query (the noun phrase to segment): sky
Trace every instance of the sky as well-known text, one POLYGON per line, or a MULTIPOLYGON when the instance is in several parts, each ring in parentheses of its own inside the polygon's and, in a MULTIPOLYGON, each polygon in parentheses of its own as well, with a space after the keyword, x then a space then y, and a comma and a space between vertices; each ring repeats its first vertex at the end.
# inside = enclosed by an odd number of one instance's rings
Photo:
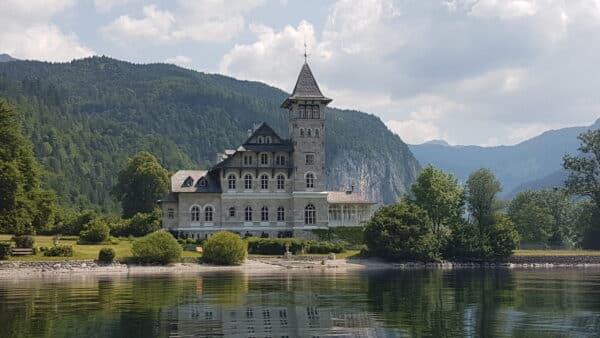
POLYGON ((93 55, 104 55, 136 63, 167 62, 198 71, 224 74, 240 79, 261 81, 290 92, 303 62, 304 42, 308 47, 308 61, 325 95, 332 98, 334 107, 364 111, 378 116, 408 144, 443 138, 451 144, 472 144, 488 146, 515 144, 550 129, 591 124, 600 117, 600 0, 228 0, 176 0, 166 1, 118 0, 0 0, 0 53, 7 53, 17 58, 62 62, 93 55))

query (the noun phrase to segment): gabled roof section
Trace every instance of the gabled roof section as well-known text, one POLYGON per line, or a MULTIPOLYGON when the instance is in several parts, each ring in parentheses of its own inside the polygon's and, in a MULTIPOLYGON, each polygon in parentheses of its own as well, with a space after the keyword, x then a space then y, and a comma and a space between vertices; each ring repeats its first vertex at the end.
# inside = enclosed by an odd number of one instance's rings
POLYGON ((283 108, 288 108, 294 100, 311 100, 320 101, 326 104, 332 101, 331 99, 324 96, 321 91, 318 85, 308 64, 309 63, 304 63, 299 74, 296 84, 292 93, 290 97, 285 100, 282 105, 283 108))
POLYGON ((258 142, 258 136, 270 136, 270 144, 279 144, 283 143, 283 139, 265 122, 262 123, 256 127, 252 133, 248 138, 243 144, 244 147, 250 144, 265 144, 266 140, 264 138, 262 143, 258 142))
POLYGON ((193 192, 216 193, 221 191, 218 177, 216 178, 211 176, 207 170, 179 170, 171 178, 171 192, 175 193, 184 192, 193 192), (191 179, 192 183, 191 185, 185 184, 188 179, 191 179))

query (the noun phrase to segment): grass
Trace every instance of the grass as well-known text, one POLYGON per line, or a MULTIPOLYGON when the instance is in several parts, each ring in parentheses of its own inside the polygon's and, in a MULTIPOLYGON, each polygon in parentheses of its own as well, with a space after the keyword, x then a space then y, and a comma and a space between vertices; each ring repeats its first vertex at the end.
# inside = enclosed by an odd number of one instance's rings
POLYGON ((600 256, 600 251, 596 250, 515 250, 513 255, 516 256, 600 256))
MULTIPOLYGON (((35 255, 14 256, 9 258, 8 261, 57 261, 94 260, 98 258, 98 254, 101 248, 107 247, 114 248, 116 255, 116 260, 124 261, 132 257, 131 248, 133 242, 127 239, 120 239, 119 244, 87 244, 83 245, 77 244, 76 239, 61 239, 59 244, 64 245, 72 245, 74 253, 73 257, 50 257, 44 256, 42 252, 39 252, 35 255)), ((53 247, 53 236, 35 236, 35 246, 39 248, 43 246, 48 247, 53 247)), ((184 251, 181 258, 200 258, 201 254, 190 251, 184 251)), ((13 235, 0 235, 0 241, 9 240, 13 235)))

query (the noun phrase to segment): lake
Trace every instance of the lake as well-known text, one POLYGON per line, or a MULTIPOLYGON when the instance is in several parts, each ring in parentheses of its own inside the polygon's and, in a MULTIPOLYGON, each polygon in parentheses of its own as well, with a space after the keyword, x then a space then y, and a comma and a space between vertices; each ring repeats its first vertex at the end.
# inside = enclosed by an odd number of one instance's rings
POLYGON ((386 271, 369 271, 342 273, 301 270, 263 275, 225 272, 198 275, 121 277, 76 276, 18 280, 0 279, 0 337, 208 337, 221 336, 244 337, 405 337, 479 337, 505 336, 528 337, 600 337, 600 269, 575 269, 524 270, 490 269, 386 271))

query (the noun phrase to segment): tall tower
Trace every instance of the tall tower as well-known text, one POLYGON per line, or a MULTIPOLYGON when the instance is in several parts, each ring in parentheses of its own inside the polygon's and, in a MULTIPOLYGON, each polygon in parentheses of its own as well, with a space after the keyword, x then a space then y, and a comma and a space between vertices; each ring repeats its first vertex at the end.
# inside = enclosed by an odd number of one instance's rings
POLYGON ((293 174, 293 192, 322 192, 326 189, 325 144, 325 108, 332 100, 324 96, 320 90, 318 85, 306 60, 301 69, 292 94, 283 102, 282 107, 288 109, 289 113, 288 123, 289 135, 294 147, 293 162, 294 167, 293 174))

